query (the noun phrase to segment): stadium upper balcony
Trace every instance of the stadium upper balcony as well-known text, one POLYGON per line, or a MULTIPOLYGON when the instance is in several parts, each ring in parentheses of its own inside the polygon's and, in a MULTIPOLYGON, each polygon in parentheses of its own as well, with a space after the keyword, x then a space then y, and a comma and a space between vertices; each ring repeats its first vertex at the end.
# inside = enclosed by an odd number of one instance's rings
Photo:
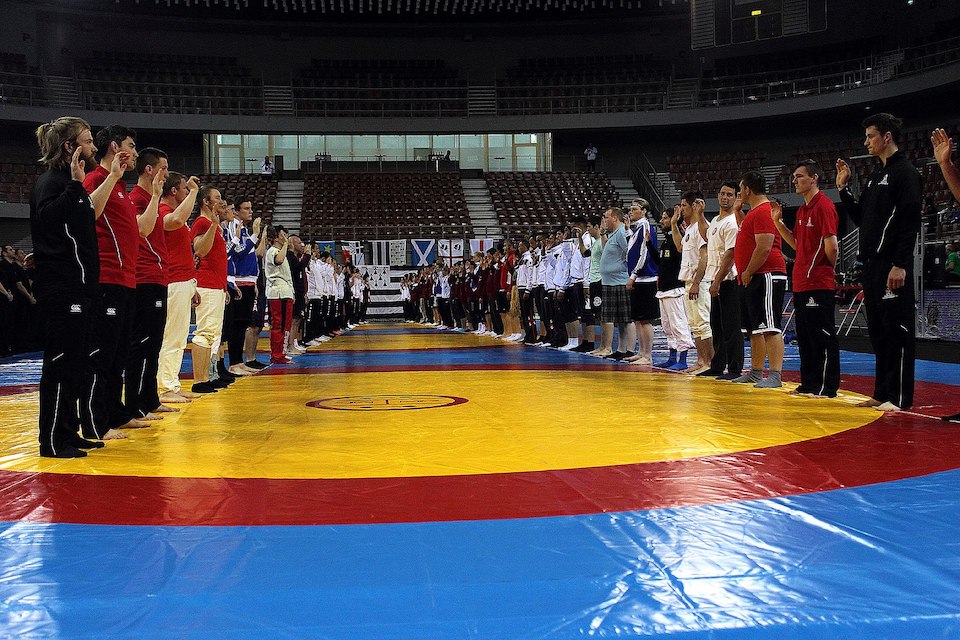
MULTIPOLYGON (((893 50, 875 51, 869 43, 855 42, 827 54, 802 50, 760 58, 716 60, 711 71, 690 77, 670 73, 665 63, 640 55, 521 59, 494 85, 469 85, 457 70, 437 60, 315 60, 302 69, 294 59, 291 80, 264 82, 243 65, 243 59, 173 55, 160 62, 131 63, 127 55, 102 53, 76 64, 73 76, 57 77, 27 66, 22 56, 6 56, 0 74, 0 98, 9 105, 72 107, 97 111, 309 118, 447 118, 468 127, 472 119, 530 115, 607 114, 704 109, 701 119, 717 117, 706 108, 747 105, 843 93, 843 101, 855 100, 855 89, 892 84, 892 96, 916 92, 915 79, 924 73, 934 87, 957 80, 940 70, 960 62, 960 37, 949 37, 939 41, 893 50)), ((686 123, 698 117, 684 112, 678 118, 686 123)), ((611 122, 630 125, 626 119, 611 122)))
POLYGON ((590 113, 636 111, 663 108, 670 81, 670 69, 646 55, 627 55, 529 59, 520 60, 518 66, 508 69, 506 78, 497 82, 498 111, 501 115, 590 113))
POLYGON ((94 110, 120 110, 126 112, 175 113, 261 114, 263 110, 262 89, 261 82, 250 75, 249 69, 242 67, 236 58, 211 56, 165 55, 161 61, 140 60, 133 66, 127 53, 105 52, 94 52, 92 58, 78 62, 75 66, 75 75, 81 106, 94 110))
POLYGON ((461 117, 467 115, 467 84, 460 79, 458 71, 448 67, 440 60, 313 60, 310 67, 301 70, 293 82, 293 106, 297 117, 461 117))

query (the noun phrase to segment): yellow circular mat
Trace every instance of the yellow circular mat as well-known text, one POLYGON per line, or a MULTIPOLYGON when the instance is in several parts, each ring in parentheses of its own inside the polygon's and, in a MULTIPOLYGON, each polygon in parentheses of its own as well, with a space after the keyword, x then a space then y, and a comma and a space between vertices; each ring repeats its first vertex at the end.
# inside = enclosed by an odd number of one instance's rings
POLYGON ((787 393, 677 375, 619 371, 465 370, 265 375, 240 380, 229 389, 201 399, 145 429, 128 431, 128 440, 113 441, 81 460, 59 461, 36 456, 36 393, 1 397, 0 468, 9 470, 167 477, 341 478, 427 476, 517 472, 641 463, 726 453, 787 444, 856 428, 881 417, 875 410, 854 408, 840 400, 818 400, 787 393), (332 398, 370 398, 386 396, 449 396, 467 401, 419 410, 386 411, 323 410, 307 404, 332 398))

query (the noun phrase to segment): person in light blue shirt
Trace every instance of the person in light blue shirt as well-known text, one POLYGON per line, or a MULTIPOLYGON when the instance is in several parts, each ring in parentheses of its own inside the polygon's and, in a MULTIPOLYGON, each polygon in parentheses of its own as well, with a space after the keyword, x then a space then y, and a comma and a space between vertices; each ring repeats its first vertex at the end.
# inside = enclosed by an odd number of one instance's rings
POLYGON ((630 321, 630 305, 626 286, 629 276, 627 265, 628 244, 623 225, 623 211, 619 208, 614 207, 606 210, 602 222, 602 232, 601 239, 603 250, 600 263, 600 272, 602 291, 601 324, 601 347, 589 354, 604 357, 612 354, 613 333, 614 325, 618 326, 621 337, 625 335, 626 326, 630 321))

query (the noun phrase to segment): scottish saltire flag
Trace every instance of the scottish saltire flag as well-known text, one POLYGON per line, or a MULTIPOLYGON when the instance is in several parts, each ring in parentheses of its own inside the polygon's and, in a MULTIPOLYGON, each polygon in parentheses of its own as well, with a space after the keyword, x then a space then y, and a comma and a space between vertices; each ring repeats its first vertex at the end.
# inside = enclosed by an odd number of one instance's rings
POLYGON ((389 264, 392 266, 403 266, 407 264, 406 247, 406 240, 401 239, 397 240, 389 240, 389 264))
POLYGON ((432 265, 436 260, 436 240, 430 239, 413 239, 411 241, 413 252, 413 261, 415 266, 420 267, 432 265))
POLYGON ((358 266, 363 265, 365 262, 361 241, 341 241, 341 246, 344 253, 344 259, 349 259, 354 266, 358 266))
POLYGON ((332 255, 334 255, 335 247, 335 241, 331 240, 315 240, 314 243, 320 252, 326 251, 332 255))
POLYGON ((497 240, 488 238, 475 238, 470 240, 470 251, 471 255, 480 252, 484 253, 495 246, 497 240))
POLYGON ((438 255, 443 262, 451 266, 455 263, 463 260, 464 242, 462 239, 454 239, 452 240, 442 239, 437 242, 438 250, 438 255))
POLYGON ((382 241, 371 241, 371 264, 376 265, 390 265, 389 256, 389 241, 384 240, 382 241))

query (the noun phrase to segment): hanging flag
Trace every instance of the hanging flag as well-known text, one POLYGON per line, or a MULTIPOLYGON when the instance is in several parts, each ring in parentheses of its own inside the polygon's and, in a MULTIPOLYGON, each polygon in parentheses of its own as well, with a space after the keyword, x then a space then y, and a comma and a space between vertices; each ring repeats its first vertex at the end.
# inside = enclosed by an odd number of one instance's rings
POLYGON ((437 244, 439 258, 451 267, 455 262, 463 261, 464 241, 461 239, 452 239, 454 240, 440 239, 437 244))
POLYGON ((389 265, 389 241, 384 240, 382 241, 371 241, 371 263, 374 265, 389 265))
POLYGON ((470 253, 472 255, 478 252, 484 253, 495 246, 497 240, 489 238, 475 238, 470 240, 470 253))
POLYGON ((432 265, 436 260, 436 241, 432 239, 413 239, 411 242, 413 250, 413 261, 415 266, 420 267, 432 265))
POLYGON ((389 240, 389 264, 392 266, 403 266, 407 264, 406 247, 406 240, 398 239, 400 240, 389 240))
POLYGON ((331 240, 315 240, 314 244, 321 253, 325 251, 334 256, 335 248, 335 241, 331 240))
POLYGON ((370 286, 371 290, 389 290, 392 288, 390 274, 390 269, 389 265, 373 265, 369 266, 364 266, 360 267, 360 271, 369 275, 370 286))
POLYGON ((344 262, 348 261, 355 266, 359 266, 365 264, 364 254, 362 248, 362 243, 358 241, 341 241, 341 245, 343 252, 344 262))

